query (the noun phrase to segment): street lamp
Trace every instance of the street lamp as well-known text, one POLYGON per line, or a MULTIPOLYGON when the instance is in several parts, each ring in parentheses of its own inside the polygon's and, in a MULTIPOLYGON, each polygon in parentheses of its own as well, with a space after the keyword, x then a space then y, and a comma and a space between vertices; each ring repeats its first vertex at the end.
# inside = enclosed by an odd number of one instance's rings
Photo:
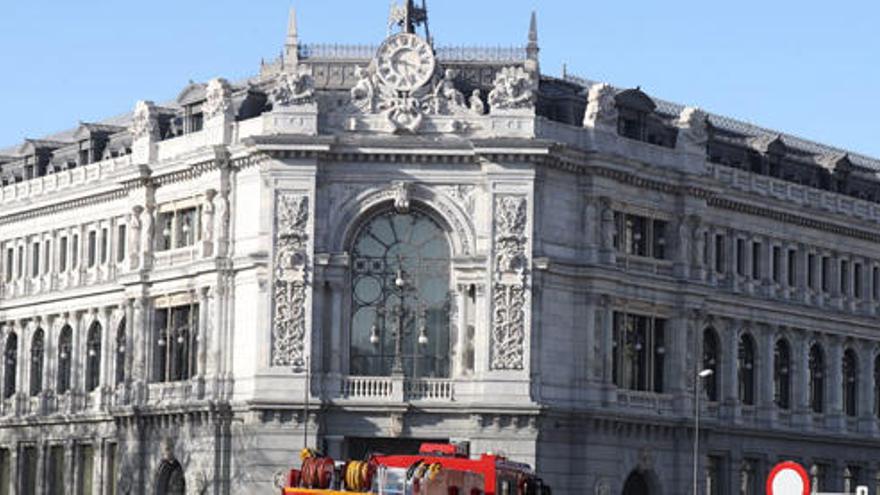
POLYGON ((693 495, 698 495, 698 475, 699 453, 699 424, 700 414, 699 401, 700 395, 699 385, 701 381, 713 375, 714 370, 709 367, 698 372, 694 378, 694 432, 693 461, 693 495))
MULTIPOLYGON (((390 290, 397 296, 398 302, 392 306, 389 312, 393 316, 394 326, 392 332, 394 339, 394 359, 392 369, 393 374, 404 374, 403 357, 403 339, 412 332, 407 325, 410 318, 417 318, 418 332, 417 341, 419 345, 427 345, 429 341, 427 331, 427 319, 426 310, 423 306, 417 311, 421 314, 414 315, 416 310, 406 303, 409 298, 414 306, 419 304, 418 288, 409 283, 403 270, 399 268, 395 274, 394 283, 390 290)), ((371 344, 378 345, 381 340, 381 334, 385 327, 385 309, 383 305, 377 309, 376 319, 371 327, 369 340, 371 344)))

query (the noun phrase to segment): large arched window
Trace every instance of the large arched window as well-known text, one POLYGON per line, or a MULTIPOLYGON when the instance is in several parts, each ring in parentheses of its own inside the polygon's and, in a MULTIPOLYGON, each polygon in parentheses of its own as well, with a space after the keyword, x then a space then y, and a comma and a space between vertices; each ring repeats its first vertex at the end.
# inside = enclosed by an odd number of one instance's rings
POLYGON ((89 328, 87 337, 86 372, 86 381, 85 386, 87 392, 91 392, 97 388, 100 382, 101 364, 101 349, 102 327, 96 320, 89 328))
POLYGON ((16 390, 17 368, 17 353, 18 341, 16 332, 10 332, 6 339, 4 351, 4 382, 3 399, 8 398, 15 394, 16 390))
POLYGON ((703 346, 702 369, 709 369, 714 370, 712 374, 704 379, 705 390, 706 396, 709 401, 718 401, 718 367, 719 351, 718 338, 716 332, 711 328, 705 328, 703 336, 703 346))
POLYGON ((351 299, 351 345, 350 372, 355 375, 388 375, 396 371, 412 376, 449 376, 449 316, 450 248, 444 229, 427 213, 414 208, 407 212, 385 211, 375 216, 358 231, 352 247, 351 299))
POLYGON ((738 397, 741 402, 746 405, 754 405, 755 401, 755 384, 754 375, 755 353, 755 345, 751 335, 747 333, 743 333, 739 340, 738 349, 737 369, 738 381, 738 397))
POLYGON ((847 416, 857 416, 857 408, 858 364, 855 352, 851 349, 847 349, 844 353, 842 365, 843 391, 843 403, 844 411, 847 416))
POLYGON ((70 389, 71 381, 72 339, 72 330, 69 325, 65 325, 61 330, 58 343, 58 361, 56 387, 58 394, 64 394, 70 389))
POLYGON ((29 391, 31 396, 36 396, 42 391, 43 387, 44 347, 44 332, 41 328, 37 328, 32 338, 30 356, 31 354, 30 373, 30 378, 29 391))
POLYGON ((126 347, 126 319, 123 317, 119 323, 117 329, 115 351, 115 384, 116 387, 125 382, 125 369, 126 347))
POLYGON ((790 405, 790 348, 788 342, 784 339, 779 339, 776 343, 774 349, 774 401, 777 406, 782 409, 789 409, 790 405))
POLYGON ((822 413, 824 410, 824 376, 825 372, 824 353, 820 345, 816 343, 811 346, 809 353, 809 397, 811 410, 816 413, 822 413))

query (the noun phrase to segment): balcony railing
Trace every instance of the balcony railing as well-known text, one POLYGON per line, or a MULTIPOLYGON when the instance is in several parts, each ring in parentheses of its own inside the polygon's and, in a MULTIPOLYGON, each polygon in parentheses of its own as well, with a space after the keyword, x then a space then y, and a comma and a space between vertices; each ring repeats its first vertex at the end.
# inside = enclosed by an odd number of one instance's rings
POLYGON ((421 401, 450 400, 454 399, 454 383, 451 379, 433 378, 418 378, 418 379, 398 377, 347 376, 341 382, 340 396, 345 399, 364 400, 391 401, 399 400, 406 401, 421 401))

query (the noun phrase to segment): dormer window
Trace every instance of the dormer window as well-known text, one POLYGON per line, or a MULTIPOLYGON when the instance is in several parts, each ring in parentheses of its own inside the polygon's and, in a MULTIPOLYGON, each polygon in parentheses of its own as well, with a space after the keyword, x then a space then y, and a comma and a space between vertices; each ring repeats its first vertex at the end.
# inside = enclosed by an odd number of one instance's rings
POLYGON ((203 120, 202 103, 196 104, 185 106, 185 133, 192 133, 201 131, 203 128, 203 120))

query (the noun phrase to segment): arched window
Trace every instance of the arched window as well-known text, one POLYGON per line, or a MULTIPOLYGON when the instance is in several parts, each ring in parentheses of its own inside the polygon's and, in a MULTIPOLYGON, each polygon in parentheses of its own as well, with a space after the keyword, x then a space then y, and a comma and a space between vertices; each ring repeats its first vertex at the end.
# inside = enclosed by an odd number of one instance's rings
POLYGON ((843 403, 845 415, 853 417, 857 415, 857 393, 858 379, 857 375, 858 365, 857 358, 853 349, 847 349, 844 353, 842 365, 843 383, 843 403))
POLYGON ((44 347, 44 332, 41 328, 37 328, 32 338, 31 347, 30 391, 30 396, 36 396, 42 391, 43 387, 44 347))
POLYGON ((407 212, 385 211, 375 216, 359 230, 352 245, 350 367, 351 374, 384 376, 396 372, 402 372, 409 376, 449 376, 450 247, 444 229, 425 212, 412 208, 407 212))
POLYGON ((777 406, 782 409, 789 409, 790 405, 790 348, 788 342, 784 339, 779 339, 776 343, 774 349, 774 401, 777 406))
POLYGON ((120 321, 117 328, 115 352, 115 387, 121 385, 125 380, 125 369, 126 347, 126 320, 124 316, 120 321))
POLYGON ((91 392, 97 388, 100 382, 101 364, 101 349, 102 327, 96 320, 89 328, 87 337, 86 374, 86 380, 85 384, 87 392, 91 392))
POLYGON ((703 346, 702 369, 710 369, 714 371, 713 374, 704 379, 705 390, 706 396, 709 401, 718 401, 718 358, 719 360, 718 338, 716 332, 711 328, 705 328, 703 336, 703 346))
POLYGON ((744 333, 740 338, 738 346, 737 372, 738 378, 738 397, 741 402, 746 405, 754 405, 755 401, 754 365, 755 363, 755 344, 750 334, 744 333))
POLYGON ((824 410, 824 376, 825 370, 824 357, 824 353, 820 345, 817 343, 811 346, 809 353, 809 397, 811 410, 816 413, 822 413, 824 410))
POLYGON ((71 380, 72 344, 72 330, 69 325, 65 325, 60 332, 58 348, 58 361, 56 389, 58 394, 63 394, 70 390, 71 380))
POLYGON ((157 495, 185 495, 186 491, 184 473, 180 464, 176 461, 165 461, 160 468, 157 483, 157 495))
POLYGON ((18 348, 17 336, 15 332, 10 332, 6 339, 4 354, 4 388, 3 399, 8 398, 15 394, 16 390, 17 366, 17 346, 18 348))

